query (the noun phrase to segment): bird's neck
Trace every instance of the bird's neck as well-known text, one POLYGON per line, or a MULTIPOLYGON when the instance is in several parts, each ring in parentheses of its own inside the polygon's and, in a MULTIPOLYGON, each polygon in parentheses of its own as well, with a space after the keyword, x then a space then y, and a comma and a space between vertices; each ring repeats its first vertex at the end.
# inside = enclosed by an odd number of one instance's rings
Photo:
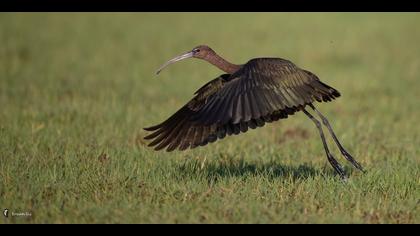
POLYGON ((215 53, 205 58, 205 60, 217 67, 223 71, 229 74, 232 74, 239 70, 241 66, 239 65, 233 64, 227 61, 215 53))

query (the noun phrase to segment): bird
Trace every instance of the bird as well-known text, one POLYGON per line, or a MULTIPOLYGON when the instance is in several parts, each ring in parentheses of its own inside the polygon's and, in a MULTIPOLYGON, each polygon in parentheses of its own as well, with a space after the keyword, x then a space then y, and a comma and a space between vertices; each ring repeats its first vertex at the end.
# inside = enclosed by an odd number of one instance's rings
POLYGON ((164 149, 169 152, 176 149, 181 150, 191 149, 209 144, 229 136, 244 133, 251 129, 262 127, 267 123, 275 122, 281 119, 285 119, 300 111, 304 113, 315 125, 318 130, 328 161, 341 179, 348 180, 344 169, 331 153, 328 147, 323 130, 322 124, 327 128, 342 155, 356 168, 363 172, 363 168, 343 146, 338 139, 326 117, 314 106, 316 102, 329 102, 341 96, 340 92, 334 88, 324 83, 313 73, 299 67, 291 61, 282 58, 266 57, 250 59, 247 63, 238 65, 228 62, 207 45, 199 45, 191 50, 173 58, 165 63, 157 70, 156 75, 168 66, 176 62, 190 58, 200 59, 206 61, 220 69, 224 73, 200 87, 189 101, 171 116, 161 123, 143 129, 151 133, 144 137, 145 140, 150 140, 149 147, 153 147, 156 151, 164 149), (311 108, 318 118, 311 114, 307 108, 311 108))

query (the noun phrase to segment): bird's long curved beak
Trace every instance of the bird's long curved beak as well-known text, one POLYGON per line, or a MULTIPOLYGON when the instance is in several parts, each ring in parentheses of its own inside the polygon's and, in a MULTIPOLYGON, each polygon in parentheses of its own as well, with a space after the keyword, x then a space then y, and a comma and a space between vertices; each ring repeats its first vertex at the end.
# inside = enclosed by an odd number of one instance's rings
POLYGON ((164 64, 156 71, 156 75, 158 75, 163 69, 169 65, 182 60, 193 57, 193 52, 191 51, 186 53, 185 53, 174 58, 170 60, 164 64))

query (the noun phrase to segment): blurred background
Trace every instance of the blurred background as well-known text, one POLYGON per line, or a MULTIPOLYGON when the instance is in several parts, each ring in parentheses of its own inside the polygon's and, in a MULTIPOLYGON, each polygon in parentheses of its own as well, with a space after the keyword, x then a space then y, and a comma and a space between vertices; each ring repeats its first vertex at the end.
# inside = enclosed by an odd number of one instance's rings
MULTIPOLYGON (((273 161, 291 166, 306 163, 321 168, 325 163, 321 144, 313 124, 301 114, 240 137, 230 138, 208 147, 182 153, 152 152, 142 138, 146 133, 142 128, 161 122, 187 102, 201 85, 221 74, 219 70, 203 61, 192 59, 175 64, 155 77, 155 70, 170 58, 201 44, 207 44, 223 57, 238 65, 256 57, 282 57, 316 74, 323 81, 341 92, 343 96, 332 103, 320 104, 319 108, 330 120, 340 139, 363 164, 371 168, 378 166, 387 167, 391 158, 396 166, 416 169, 413 174, 418 177, 420 134, 419 122, 420 54, 420 14, 415 13, 127 13, 1 13, 0 18, 0 147, 1 186, 4 202, 22 208, 34 208, 34 201, 42 205, 47 186, 51 188, 54 208, 49 208, 55 222, 63 198, 77 201, 67 195, 57 197, 57 192, 61 187, 68 194, 78 188, 86 189, 84 197, 85 207, 94 202, 95 184, 104 179, 123 179, 127 176, 136 176, 146 182, 145 169, 157 170, 159 164, 170 169, 186 159, 207 157, 216 164, 221 156, 240 158, 256 165, 273 161), (113 160, 104 174, 89 161, 98 159, 113 160), (137 166, 132 172, 123 172, 131 166, 137 166), (308 158, 307 153, 314 153, 314 158, 308 158)), ((81 213, 66 212, 74 216, 81 213)), ((68 221, 62 216, 61 222, 68 221)))

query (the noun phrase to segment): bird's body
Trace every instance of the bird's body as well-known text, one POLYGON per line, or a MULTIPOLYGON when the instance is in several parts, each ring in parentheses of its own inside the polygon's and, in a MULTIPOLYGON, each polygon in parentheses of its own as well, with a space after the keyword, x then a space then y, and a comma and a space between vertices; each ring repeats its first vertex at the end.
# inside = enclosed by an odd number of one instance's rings
POLYGON ((156 126, 145 129, 149 131, 155 131, 145 139, 156 139, 149 145, 158 150, 167 147, 166 151, 171 151, 177 148, 181 150, 203 146, 229 135, 245 132, 250 128, 262 127, 266 122, 270 122, 285 118, 315 101, 329 101, 341 95, 338 91, 321 82, 314 74, 299 68, 291 62, 280 58, 257 58, 249 61, 232 74, 224 74, 206 84, 195 92, 195 96, 183 107, 166 121, 156 126))
MULTIPOLYGON (((242 65, 231 64, 219 56, 206 46, 198 46, 190 52, 191 56, 206 60, 227 73, 220 76, 207 83, 195 92, 194 97, 185 105, 165 121, 157 125, 144 129, 153 132, 144 138, 151 139, 149 146, 155 146, 155 150, 160 150, 165 148, 168 152, 176 149, 183 150, 205 145, 228 136, 246 132, 249 129, 253 129, 264 126, 264 124, 284 119, 298 111, 303 111, 312 119, 310 114, 304 109, 307 105, 316 110, 312 103, 330 101, 340 96, 338 91, 322 82, 315 74, 300 68, 290 61, 279 58, 255 58, 242 65), (194 56, 194 51, 198 49, 198 56, 194 56)), ((328 159, 342 178, 344 173, 341 167, 329 153, 322 132, 321 135, 328 159)), ((361 166, 342 148, 342 154, 347 153, 353 164, 361 170, 361 166)), ((185 54, 171 60, 164 66, 185 58, 185 54)), ((334 134, 334 140, 339 143, 334 134)))

